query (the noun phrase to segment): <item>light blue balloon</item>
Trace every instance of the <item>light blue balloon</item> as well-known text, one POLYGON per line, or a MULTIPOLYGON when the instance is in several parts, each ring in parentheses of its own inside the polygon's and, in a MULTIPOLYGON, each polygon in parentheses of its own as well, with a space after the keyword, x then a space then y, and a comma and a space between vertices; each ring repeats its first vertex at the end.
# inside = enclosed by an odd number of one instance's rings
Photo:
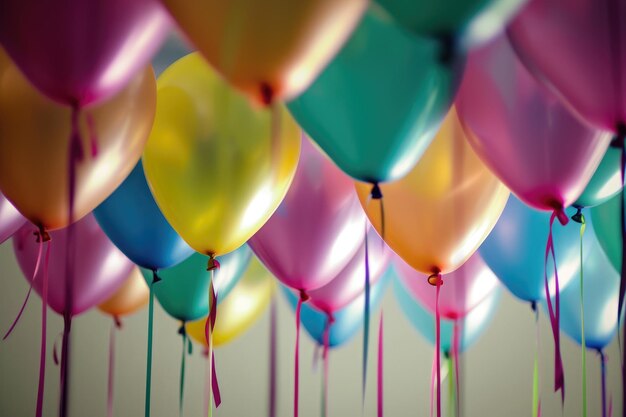
MULTIPOLYGON (((488 327, 496 313, 501 297, 501 292, 498 288, 468 314, 464 320, 459 348, 462 353, 479 339, 488 327)), ((434 316, 429 312, 416 300, 409 293, 397 277, 394 281, 394 294, 401 309, 407 319, 423 337, 433 345, 436 345, 436 321, 434 316)), ((453 345, 454 321, 441 319, 440 328, 440 338, 441 352, 450 353, 453 345)))
MULTIPOLYGON (((329 347, 335 347, 340 346, 346 343, 354 337, 358 330, 363 328, 364 312, 364 296, 363 294, 333 315, 335 320, 330 327, 329 340, 329 347)), ((303 303, 301 311, 301 323, 309 335, 320 345, 324 345, 324 334, 326 327, 328 318, 326 314, 305 303, 303 303)), ((387 272, 371 287, 370 300, 370 308, 371 315, 376 310, 382 301, 386 289, 391 279, 391 274, 387 272)), ((299 298, 291 290, 286 287, 281 285, 284 294, 292 309, 295 310, 299 298)))
MULTIPOLYGON (((171 316, 182 321, 192 321, 207 316, 209 312, 209 304, 208 300, 209 294, 210 272, 206 270, 209 257, 198 253, 193 255, 183 262, 173 267, 159 271, 158 276, 162 280, 154 284, 154 292, 157 299, 166 312, 171 316)), ((248 267, 252 253, 246 244, 238 249, 226 255, 219 257, 220 267, 215 273, 214 287, 218 297, 218 304, 225 299, 248 267)), ((142 274, 147 282, 151 283, 153 279, 153 273, 149 270, 142 268, 142 274)))
MULTIPOLYGON (((479 249, 479 253, 498 278, 516 297, 525 301, 539 301, 545 298, 544 275, 545 250, 549 230, 550 212, 536 210, 526 205, 512 194, 501 216, 493 230, 479 249)), ((580 224, 570 220, 566 226, 562 226, 556 219, 553 228, 553 235, 561 290, 565 288, 576 274, 576 267, 579 256, 580 234, 580 224)), ((553 266, 549 259, 548 268, 548 278, 553 281, 553 266)), ((566 213, 571 217, 576 211, 570 207, 566 213)), ((590 237, 585 235, 585 244, 590 244, 590 237)), ((591 216, 587 215, 586 218, 589 228, 591 216)))
POLYGON ((142 267, 149 269, 159 269, 172 267, 191 256, 194 252, 168 223, 158 207, 151 193, 144 174, 141 160, 120 186, 103 202, 94 211, 95 218, 102 229, 112 242, 132 261, 142 267))

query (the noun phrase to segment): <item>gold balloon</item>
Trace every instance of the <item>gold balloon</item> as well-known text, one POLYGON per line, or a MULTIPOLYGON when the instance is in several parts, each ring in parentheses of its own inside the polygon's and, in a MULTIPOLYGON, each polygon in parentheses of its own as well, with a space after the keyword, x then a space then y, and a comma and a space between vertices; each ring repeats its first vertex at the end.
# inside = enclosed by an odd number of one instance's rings
MULTIPOLYGON (((455 110, 451 109, 434 140, 418 163, 408 175, 397 182, 381 185, 385 215, 385 234, 384 239, 401 258, 415 269, 426 274, 449 273, 461 266, 477 249, 491 231, 503 210, 510 192, 483 164, 473 151, 466 140, 455 110)), ((367 203, 372 184, 357 183, 357 192, 370 220, 381 234, 381 221, 378 203, 367 203)))
MULTIPOLYGON (((275 288, 275 283, 272 276, 259 261, 253 258, 245 274, 228 295, 226 299, 218 305, 217 314, 214 330, 212 334, 214 346, 218 346, 226 344, 244 333, 260 316, 269 304, 275 288)), ((206 347, 205 328, 206 318, 197 321, 186 323, 186 329, 188 334, 197 342, 206 347)))
POLYGON ((276 99, 289 99, 294 97, 308 86, 340 48, 354 28, 368 4, 367 0, 162 0, 182 29, 205 57, 230 83, 258 102, 266 103, 276 99))
POLYGON ((139 268, 135 267, 132 271, 129 276, 119 289, 110 297, 104 302, 97 307, 103 312, 115 317, 119 317, 133 313, 148 303, 149 299, 149 288, 145 281, 139 268))
POLYGON ((239 93, 227 85, 197 53, 188 55, 173 64, 158 79, 158 102, 155 123, 143 157, 144 170, 156 201, 168 221, 184 240, 199 253, 216 256, 225 254, 240 247, 265 223, 281 202, 292 180, 298 160, 300 147, 300 129, 284 107, 274 109, 280 116, 265 108, 255 107, 239 93), (278 128, 272 125, 272 120, 281 122, 278 128))
MULTIPOLYGON (((71 109, 56 103, 40 94, 24 77, 0 48, 0 190, 15 207, 35 225, 51 230, 67 227, 69 218, 69 203, 68 148, 71 131, 71 109)), ((77 163, 75 198, 73 220, 77 221, 90 212, 109 196, 126 177, 139 160, 144 144, 148 137, 154 117, 156 104, 156 85, 152 68, 147 68, 142 72, 136 75, 125 89, 104 103, 84 110, 81 115, 80 129, 84 152, 84 158, 77 163), (87 120, 88 116, 92 118, 98 154, 94 158, 90 153, 89 139, 91 135, 87 120)))

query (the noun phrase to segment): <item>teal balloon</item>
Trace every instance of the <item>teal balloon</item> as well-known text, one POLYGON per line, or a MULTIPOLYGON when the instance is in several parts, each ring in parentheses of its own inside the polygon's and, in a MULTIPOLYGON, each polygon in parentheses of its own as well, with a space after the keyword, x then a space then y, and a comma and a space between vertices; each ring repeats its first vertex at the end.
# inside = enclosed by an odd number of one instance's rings
POLYGON ((307 91, 287 105, 289 110, 305 131, 344 172, 358 180, 374 183, 399 179, 409 172, 425 151, 450 107, 458 86, 463 60, 435 40, 411 35, 375 11, 370 9, 345 46, 307 91))
POLYGON ((428 0, 424 1, 408 0, 375 0, 375 3, 387 11, 395 21, 407 29, 415 33, 424 35, 458 37, 459 41, 468 46, 483 42, 494 36, 504 28, 509 21, 527 0, 428 0))
MULTIPOLYGON (((471 311, 467 315, 463 321, 459 348, 462 353, 476 342, 488 327, 497 311, 501 296, 501 289, 497 289, 471 311)), ((394 279, 394 292, 396 300, 405 317, 422 336, 432 345, 436 345, 436 322, 435 317, 420 304, 418 300, 414 299, 399 279, 394 279)), ((450 353, 453 347, 454 321, 441 318, 440 329, 440 340, 441 352, 450 353)))
POLYGON ((622 193, 620 193, 608 201, 590 209, 593 221, 596 235, 604 251, 615 270, 620 272, 622 263, 622 236, 621 229, 622 229, 620 217, 621 213, 621 205, 622 193))
POLYGON ((582 194, 573 205, 577 207, 591 207, 599 205, 609 200, 620 192, 622 188, 621 175, 621 149, 609 146, 600 164, 582 194))
MULTIPOLYGON (((329 333, 329 347, 337 347, 343 345, 351 340, 359 330, 363 329, 364 311, 364 296, 363 294, 333 315, 334 321, 331 325, 329 333)), ((324 345, 324 334, 328 319, 327 314, 317 309, 306 303, 303 303, 301 311, 301 324, 314 341, 320 345, 324 345)), ((388 271, 371 287, 370 300, 370 311, 372 315, 379 307, 392 276, 388 271)), ((292 310, 295 310, 298 300, 298 296, 291 290, 281 284, 282 291, 286 298, 292 310)))
MULTIPOLYGON (((158 271, 158 275, 161 280, 154 284, 154 293, 161 306, 171 316, 183 322, 197 320, 208 315, 209 311, 209 295, 210 273, 207 269, 208 257, 199 253, 195 253, 185 261, 173 267, 158 271)), ((219 257, 220 267, 215 273, 214 282, 214 287, 218 297, 218 304, 225 299, 246 270, 251 258, 252 253, 246 244, 238 249, 226 255, 219 257)), ((140 268, 145 279, 149 284, 153 279, 153 273, 148 269, 140 268)))

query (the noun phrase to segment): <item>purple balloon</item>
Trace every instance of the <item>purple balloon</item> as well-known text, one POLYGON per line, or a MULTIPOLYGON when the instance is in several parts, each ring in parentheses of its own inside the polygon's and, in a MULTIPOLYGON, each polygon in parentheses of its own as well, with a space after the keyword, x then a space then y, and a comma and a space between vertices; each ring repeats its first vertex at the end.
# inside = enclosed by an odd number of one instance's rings
POLYGON ((506 37, 502 36, 486 46, 471 53, 468 60, 463 80, 456 103, 457 109, 468 139, 480 158, 507 187, 527 204, 541 210, 561 210, 575 202, 584 190, 600 162, 610 142, 609 134, 592 128, 584 124, 536 81, 515 56, 506 37))
POLYGON ((145 66, 161 44, 170 28, 170 18, 161 4, 156 0, 0 0, 0 42, 13 60, 31 82, 42 92, 54 100, 67 105, 85 106, 106 99, 122 89, 134 74, 145 66))
POLYGON ((25 219, 4 196, 0 192, 0 244, 13 235, 19 228, 23 226, 26 221, 25 219))
MULTIPOLYGON (((333 314, 349 304, 363 293, 365 288, 365 241, 360 248, 340 273, 327 284, 322 287, 307 293, 310 297, 309 302, 319 309, 329 314, 333 314)), ((368 233, 368 252, 370 279, 371 286, 376 283, 386 270, 391 256, 391 251, 379 236, 373 227, 368 233)))
POLYGON ((249 245, 258 257, 273 274, 286 285, 296 290, 307 291, 319 288, 331 281, 349 262, 363 242, 367 219, 360 205, 354 186, 353 180, 341 171, 303 136, 299 164, 292 184, 282 203, 266 224, 249 240, 249 245))
MULTIPOLYGON (((89 214, 73 225, 74 229, 75 260, 74 264, 73 283, 72 315, 77 315, 95 306, 109 298, 127 278, 135 265, 117 249, 100 228, 93 215, 89 214)), ((69 228, 50 232, 51 239, 47 244, 51 245, 48 272, 48 303, 56 313, 63 314, 65 307, 66 246, 69 228)), ((13 242, 14 251, 20 267, 27 280, 31 279, 37 260, 39 246, 33 234, 37 229, 31 224, 25 226, 14 235, 13 242)), ((41 294, 43 275, 42 271, 46 248, 44 243, 41 267, 33 285, 36 291, 41 294)))

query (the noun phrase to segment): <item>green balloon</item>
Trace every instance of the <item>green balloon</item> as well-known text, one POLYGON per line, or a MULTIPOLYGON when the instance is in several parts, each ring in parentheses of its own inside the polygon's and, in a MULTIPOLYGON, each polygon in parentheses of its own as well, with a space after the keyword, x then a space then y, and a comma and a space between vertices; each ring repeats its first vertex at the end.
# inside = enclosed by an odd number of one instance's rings
POLYGON ((409 172, 427 148, 453 101, 463 68, 463 59, 437 41, 410 34, 371 8, 345 46, 307 91, 288 105, 289 110, 307 133, 342 170, 357 180, 375 183, 398 179, 409 172))
MULTIPOLYGON (((161 280, 154 284, 154 294, 161 305, 169 315, 183 322, 196 320, 209 315, 209 293, 210 273, 207 269, 208 257, 199 253, 195 253, 184 261, 170 268, 159 270, 158 275, 161 280)), ((245 245, 235 251, 218 258, 221 266, 215 273, 214 282, 214 287, 218 297, 218 304, 223 301, 245 271, 251 259, 251 250, 245 245)), ((148 283, 152 282, 153 276, 152 271, 141 268, 144 278, 148 283)))
POLYGON ((596 235, 604 251, 617 272, 621 272, 622 258, 622 239, 620 215, 621 215, 621 199, 624 194, 620 193, 608 201, 591 209, 592 221, 596 235))
POLYGON ((601 204, 615 196, 622 189, 621 178, 621 149, 610 147, 605 154, 601 162, 583 193, 573 205, 577 207, 592 207, 601 204))
POLYGON ((485 41, 498 33, 517 12, 527 0, 376 0, 374 1, 392 16, 390 17, 407 29, 417 34, 446 37, 450 38, 461 37, 460 42, 468 46, 485 41))

